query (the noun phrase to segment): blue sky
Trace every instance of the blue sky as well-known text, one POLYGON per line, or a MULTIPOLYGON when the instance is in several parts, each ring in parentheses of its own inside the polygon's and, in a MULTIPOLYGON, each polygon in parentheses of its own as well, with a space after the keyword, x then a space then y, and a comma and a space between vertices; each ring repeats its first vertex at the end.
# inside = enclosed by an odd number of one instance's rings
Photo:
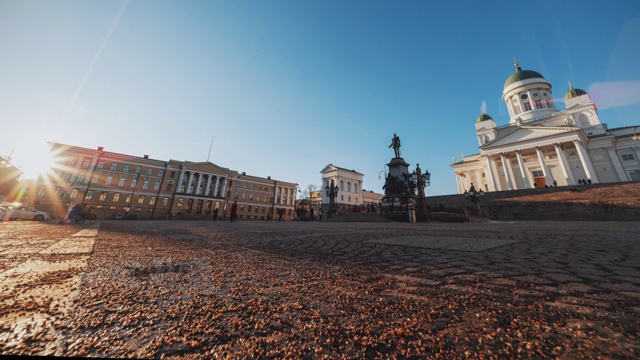
POLYGON ((402 138, 402 156, 414 169, 416 162, 433 174, 427 195, 456 193, 455 178, 451 169, 452 158, 479 152, 473 126, 483 104, 499 125, 508 123, 508 114, 501 98, 504 80, 515 71, 512 60, 516 56, 522 68, 538 71, 553 85, 554 97, 561 98, 568 89, 567 81, 589 92, 599 108, 600 119, 611 128, 640 124, 640 1, 547 1, 525 2, 501 1, 239 1, 46 1, 0 0, 0 154, 13 153, 15 164, 22 167, 26 177, 35 177, 50 141, 141 156, 147 153, 151 158, 206 161, 212 136, 214 137, 210 161, 249 174, 299 183, 320 185, 320 172, 328 163, 365 173, 364 188, 380 192, 384 182, 377 177, 394 155, 388 147, 395 132, 402 138))

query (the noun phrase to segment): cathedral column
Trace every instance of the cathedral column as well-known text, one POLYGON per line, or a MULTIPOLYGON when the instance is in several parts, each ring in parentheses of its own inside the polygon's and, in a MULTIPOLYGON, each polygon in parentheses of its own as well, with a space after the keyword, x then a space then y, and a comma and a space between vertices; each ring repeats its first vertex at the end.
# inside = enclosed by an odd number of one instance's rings
POLYGON ((606 148, 611 159, 613 163, 615 169, 617 173, 620 180, 621 181, 627 181, 629 180, 624 170, 617 153, 616 152, 614 146, 610 145, 605 147, 606 148))
POLYGON ((526 168, 525 168, 523 159, 521 154, 521 150, 515 150, 521 175, 525 188, 529 189, 531 186, 528 178, 526 172, 526 168))
POLYGON ((496 184, 494 172, 491 160, 490 155, 485 155, 485 158, 487 163, 489 176, 493 189, 493 191, 497 191, 499 190, 496 184))
POLYGON ((189 194, 190 192, 191 186, 194 179, 194 175, 196 175, 192 172, 190 172, 190 174, 186 189, 185 193, 189 194))
POLYGON ((215 185, 213 189, 213 193, 212 196, 219 196, 219 194, 218 189, 220 180, 220 176, 216 176, 216 180, 215 185))
MULTIPOLYGON (((222 178, 223 182, 222 189, 222 197, 226 197, 226 189, 228 182, 228 178, 222 178)), ((217 181, 216 183, 218 183, 217 181)))
POLYGON ((581 140, 573 140, 575 145, 582 164, 586 174, 587 178, 593 182, 591 183, 598 183, 599 181, 595 172, 592 165, 590 157, 581 140))
POLYGON ((540 146, 536 146, 535 149, 538 157, 539 163, 542 169, 545 180, 548 186, 552 186, 554 180, 549 172, 549 170, 545 161, 544 160, 544 156, 543 154, 540 146))
POLYGON ((512 181, 512 175, 511 175, 509 170, 510 166, 510 163, 508 159, 505 154, 506 153, 500 153, 500 155, 503 167, 504 174, 506 178, 507 182, 507 186, 509 190, 513 190, 515 189, 514 185, 514 181, 512 181))
POLYGON ((575 182, 572 175, 569 170, 569 166, 568 163, 559 143, 554 143, 553 145, 560 161, 561 168, 566 181, 567 185, 573 185, 576 183, 575 182))
POLYGON ((460 177, 458 173, 455 173, 456 181, 457 186, 458 194, 462 194, 463 192, 461 190, 460 177))
POLYGON ((205 188, 205 192, 204 195, 206 196, 210 196, 211 194, 210 189, 212 176, 213 175, 209 174, 207 176, 207 183, 205 188))

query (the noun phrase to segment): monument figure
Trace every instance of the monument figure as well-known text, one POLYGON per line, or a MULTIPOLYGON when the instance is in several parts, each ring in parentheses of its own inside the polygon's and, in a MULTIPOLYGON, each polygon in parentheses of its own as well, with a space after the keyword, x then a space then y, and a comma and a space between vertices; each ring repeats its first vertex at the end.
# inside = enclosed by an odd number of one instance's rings
POLYGON ((389 147, 390 149, 392 146, 395 153, 395 157, 397 158, 400 157, 400 150, 401 142, 400 144, 400 139, 394 132, 394 136, 393 136, 391 145, 389 147))

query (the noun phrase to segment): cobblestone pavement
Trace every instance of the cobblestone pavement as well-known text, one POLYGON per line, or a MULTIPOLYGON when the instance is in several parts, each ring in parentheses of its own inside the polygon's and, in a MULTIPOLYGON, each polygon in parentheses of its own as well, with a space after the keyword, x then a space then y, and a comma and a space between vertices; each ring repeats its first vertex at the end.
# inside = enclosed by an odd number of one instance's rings
POLYGON ((75 226, 27 222, 0 223, 0 354, 146 358, 392 358, 640 358, 640 222, 503 222, 447 224, 248 222, 106 221, 99 224, 75 226))

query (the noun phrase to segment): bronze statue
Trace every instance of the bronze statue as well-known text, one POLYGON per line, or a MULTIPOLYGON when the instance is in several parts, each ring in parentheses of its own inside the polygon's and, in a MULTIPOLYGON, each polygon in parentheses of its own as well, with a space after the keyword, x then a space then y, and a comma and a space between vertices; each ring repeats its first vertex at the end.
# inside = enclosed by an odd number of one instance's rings
POLYGON ((394 132, 394 137, 392 138, 392 142, 389 148, 393 147, 395 153, 395 157, 397 158, 400 157, 400 150, 401 142, 400 144, 400 139, 394 132))

